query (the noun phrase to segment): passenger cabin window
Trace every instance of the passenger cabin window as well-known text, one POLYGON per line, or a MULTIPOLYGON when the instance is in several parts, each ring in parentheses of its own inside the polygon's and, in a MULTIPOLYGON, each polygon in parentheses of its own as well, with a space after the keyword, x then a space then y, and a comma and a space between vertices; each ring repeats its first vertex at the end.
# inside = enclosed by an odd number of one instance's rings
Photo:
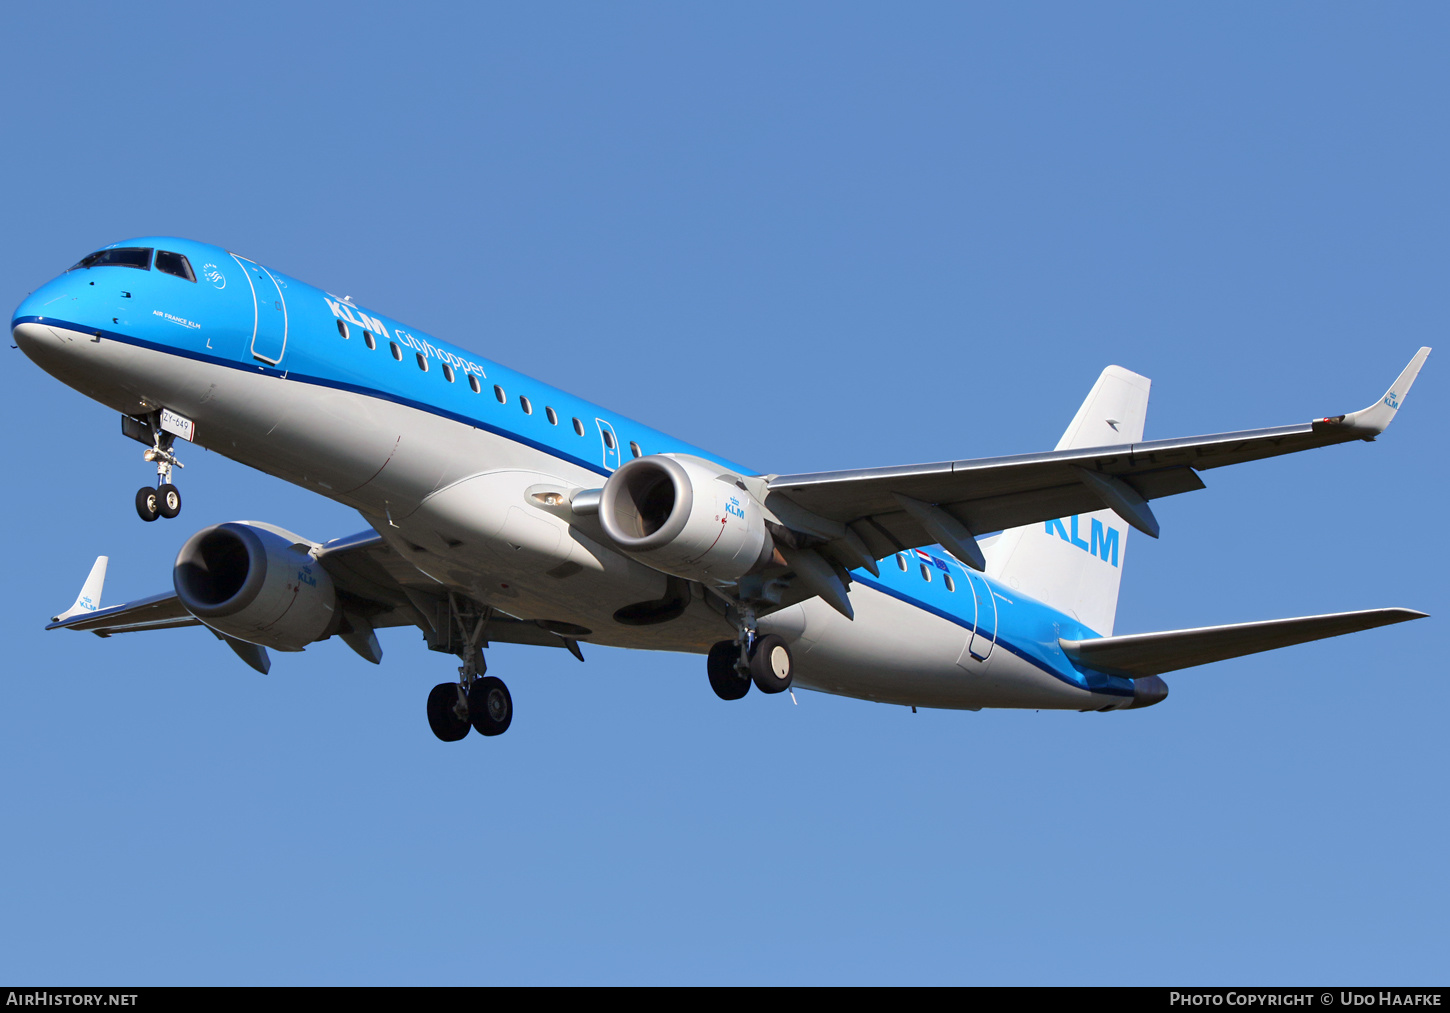
POLYGON ((429 368, 428 363, 426 359, 420 351, 415 356, 418 367, 422 372, 427 372, 429 368))
POLYGON ((577 417, 572 419, 573 428, 578 436, 584 436, 585 432, 582 422, 577 417))
POLYGON ((949 592, 955 592, 955 584, 952 576, 949 573, 944 575, 944 582, 946 587, 949 592))
POLYGON ((373 334, 369 331, 365 330, 363 333, 365 345, 368 349, 373 350, 376 348, 376 342, 373 334))
POLYGON ((468 378, 469 386, 475 394, 481 393, 481 386, 476 376, 469 373, 468 378))
MULTIPOLYGON (((345 321, 339 318, 336 322, 337 329, 341 337, 347 340, 350 336, 348 327, 345 321)), ((158 268, 159 266, 159 257, 158 259, 158 268)))
POLYGON ((496 398, 500 404, 506 404, 506 394, 500 385, 494 385, 493 389, 496 398))
POLYGON ((641 450, 636 441, 630 441, 629 446, 631 453, 634 458, 639 458, 641 455, 641 450))
POLYGON ((446 380, 451 383, 455 381, 455 374, 450 364, 444 363, 442 367, 443 374, 446 380))
POLYGON ((527 415, 531 415, 533 411, 530 400, 525 396, 520 396, 519 402, 523 411, 527 415))
POLYGON ((546 406, 546 417, 551 425, 557 425, 558 421, 558 418, 555 410, 551 407, 546 406))
POLYGON ((907 563, 903 555, 898 553, 895 558, 900 570, 904 572, 908 569, 907 563))
POLYGON ((922 563, 920 566, 921 575, 923 580, 927 582, 931 582, 931 573, 926 563, 922 563))
POLYGON ((603 432, 603 437, 606 447, 611 450, 615 449, 616 445, 615 438, 612 432, 606 429, 603 432))
POLYGON ((184 255, 171 252, 157 250, 155 258, 155 267, 157 271, 195 283, 196 279, 188 260, 184 255))
POLYGON ((94 253, 84 258, 69 270, 85 269, 102 266, 118 266, 146 270, 150 270, 150 264, 153 248, 112 248, 94 253))

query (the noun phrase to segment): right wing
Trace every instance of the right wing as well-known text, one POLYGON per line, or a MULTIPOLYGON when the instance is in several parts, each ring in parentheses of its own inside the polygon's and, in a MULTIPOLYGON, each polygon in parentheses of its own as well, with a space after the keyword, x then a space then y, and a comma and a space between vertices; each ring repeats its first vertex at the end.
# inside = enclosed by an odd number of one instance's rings
MULTIPOLYGON (((361 656, 376 663, 381 657, 372 629, 412 625, 419 626, 433 649, 453 652, 456 639, 448 591, 400 557, 376 531, 370 530, 323 544, 314 556, 334 582, 344 620, 338 635, 361 656)), ((205 625, 185 609, 174 590, 108 608, 77 612, 75 605, 45 628, 94 632, 97 636, 205 625)), ((494 614, 483 625, 483 641, 566 648, 583 660, 573 632, 549 624, 494 614)), ((270 664, 265 648, 211 630, 250 665, 265 674, 270 664)), ((99 559, 79 599, 98 604, 101 590, 95 571, 105 572, 99 559)))
POLYGON ((61 628, 93 632, 102 638, 118 633, 165 629, 201 625, 200 621, 185 610, 174 592, 166 592, 128 603, 53 621, 45 629, 61 628))

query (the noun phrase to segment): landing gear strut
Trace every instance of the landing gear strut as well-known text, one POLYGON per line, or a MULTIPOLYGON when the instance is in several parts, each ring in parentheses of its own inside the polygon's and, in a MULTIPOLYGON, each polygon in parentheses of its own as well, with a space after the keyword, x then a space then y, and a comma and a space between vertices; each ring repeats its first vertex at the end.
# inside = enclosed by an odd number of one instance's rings
POLYGON ((485 736, 500 735, 509 728, 512 718, 512 700, 506 685, 498 677, 487 676, 483 650, 486 645, 484 634, 491 609, 485 608, 476 615, 471 629, 457 609, 450 609, 462 629, 464 642, 457 654, 464 663, 459 668, 459 681, 436 685, 428 696, 427 713, 431 730, 442 742, 458 741, 467 735, 470 728, 485 736))
POLYGON ((143 521, 151 522, 159 517, 172 518, 178 516, 181 506, 181 496, 175 485, 171 483, 172 469, 184 467, 173 452, 174 434, 162 431, 154 421, 151 426, 153 447, 144 452, 143 459, 157 464, 157 488, 143 487, 137 492, 135 502, 137 513, 143 521))

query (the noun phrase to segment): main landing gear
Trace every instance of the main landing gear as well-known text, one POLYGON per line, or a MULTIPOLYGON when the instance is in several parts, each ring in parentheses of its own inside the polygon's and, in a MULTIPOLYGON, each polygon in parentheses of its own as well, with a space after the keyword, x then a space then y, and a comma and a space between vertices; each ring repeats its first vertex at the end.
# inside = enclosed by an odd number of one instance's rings
POLYGON ((158 517, 173 518, 180 514, 181 498, 178 488, 171 482, 172 469, 184 467, 172 450, 174 435, 152 425, 153 447, 144 452, 143 459, 157 464, 157 487, 142 487, 136 494, 135 502, 137 513, 143 521, 152 522, 158 517))
POLYGON ((511 697, 504 682, 496 677, 484 676, 473 680, 466 690, 461 682, 440 684, 434 687, 427 698, 427 715, 430 726, 436 737, 445 742, 458 741, 465 737, 471 728, 485 736, 500 735, 509 728, 512 716, 511 697))
POLYGON ((793 657, 783 638, 773 634, 757 636, 753 608, 731 613, 737 624, 737 639, 717 642, 710 650, 707 659, 707 671, 712 689, 722 700, 736 700, 745 696, 753 683, 763 693, 774 694, 789 690, 793 682, 793 657))
MULTIPOLYGON (((500 735, 509 728, 512 718, 512 702, 508 689, 502 680, 486 674, 486 663, 483 656, 484 634, 489 612, 485 610, 478 615, 471 631, 465 627, 465 641, 458 653, 464 664, 459 666, 459 682, 440 684, 434 687, 427 698, 427 715, 430 727, 437 738, 446 742, 458 741, 467 736, 470 728, 485 736, 500 735)), ((459 625, 464 625, 463 619, 458 617, 459 625)))

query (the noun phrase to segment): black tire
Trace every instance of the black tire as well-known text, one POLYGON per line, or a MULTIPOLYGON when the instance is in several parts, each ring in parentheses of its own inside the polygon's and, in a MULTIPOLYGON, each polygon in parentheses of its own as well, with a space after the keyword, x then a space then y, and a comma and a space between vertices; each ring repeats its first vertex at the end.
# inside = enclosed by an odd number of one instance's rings
POLYGON ((166 484, 156 490, 157 498, 157 511, 162 518, 174 518, 179 514, 181 507, 181 499, 179 491, 174 485, 166 484))
POLYGON ((739 647, 735 641, 721 641, 712 646, 707 657, 707 669, 711 687, 717 696, 723 700, 739 700, 747 694, 751 685, 751 680, 737 671, 735 665, 739 655, 739 647))
POLYGON ((430 692, 427 702, 427 714, 430 727, 437 738, 446 742, 459 741, 467 735, 471 727, 468 720, 458 717, 455 709, 458 701, 458 683, 444 683, 436 686, 430 692))
POLYGON ((751 654, 750 665, 751 677, 755 684, 762 692, 772 694, 786 691, 791 687, 793 680, 793 660, 789 648, 781 637, 771 634, 758 639, 751 654))
POLYGON ((509 728, 512 718, 512 706, 511 697, 503 681, 495 677, 486 676, 475 681, 469 692, 469 713, 473 728, 481 734, 487 736, 500 735, 509 728))
POLYGON ((136 493, 135 504, 138 515, 143 521, 150 522, 156 520, 159 515, 159 506, 160 500, 157 489, 149 487, 143 487, 136 493))

